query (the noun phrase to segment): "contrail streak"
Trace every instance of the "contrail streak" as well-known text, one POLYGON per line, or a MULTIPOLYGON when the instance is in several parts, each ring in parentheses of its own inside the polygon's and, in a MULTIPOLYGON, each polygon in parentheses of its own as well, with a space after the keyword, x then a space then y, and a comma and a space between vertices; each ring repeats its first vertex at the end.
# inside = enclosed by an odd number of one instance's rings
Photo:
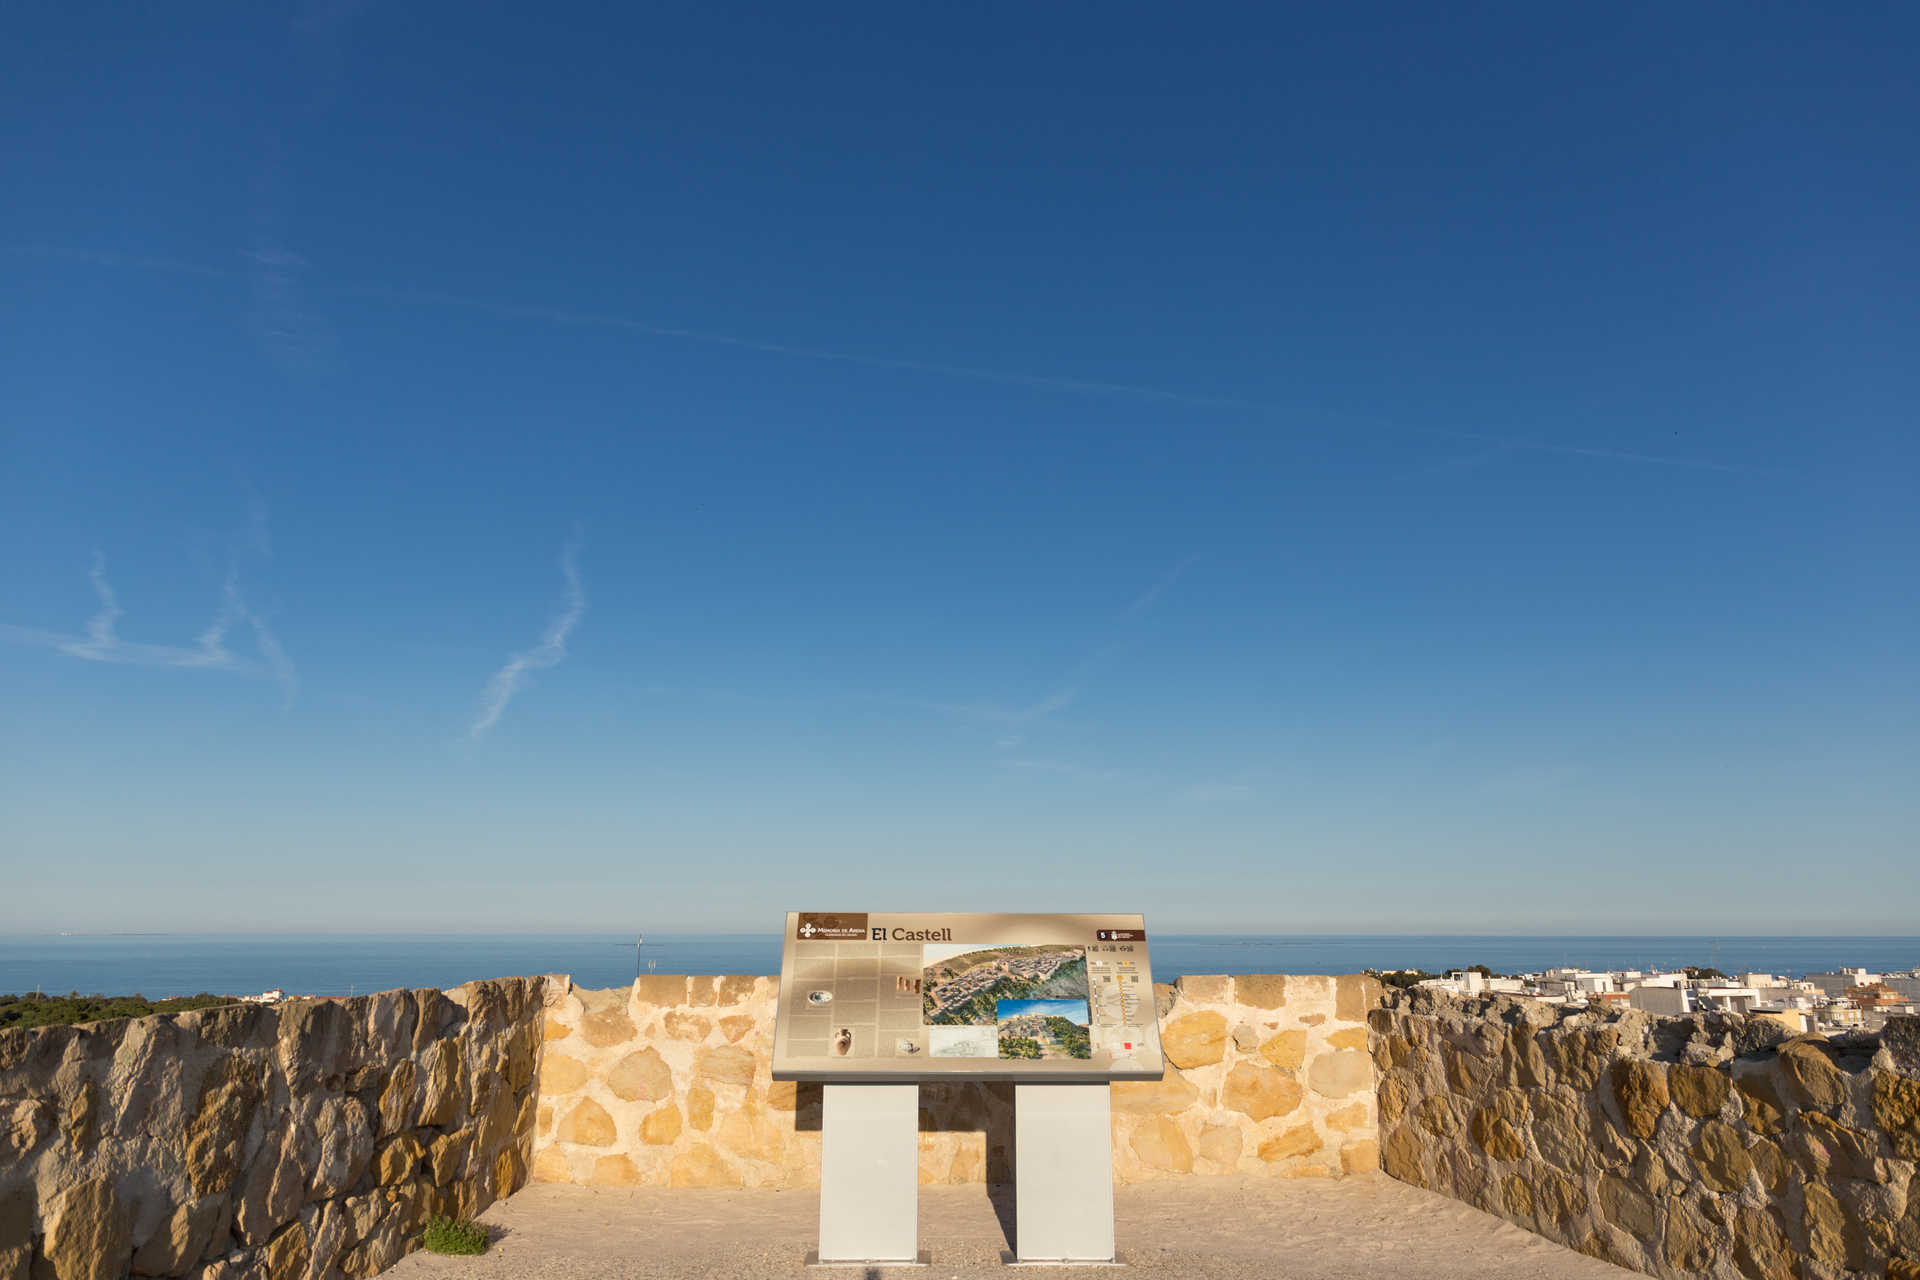
MULTIPOLYGON (((563 325, 604 328, 649 337, 670 339, 787 357, 1041 389, 1296 416, 1299 410, 1245 397, 1202 394, 1144 385, 1004 370, 926 360, 879 356, 740 336, 644 321, 623 315, 379 285, 346 283, 332 286, 314 285, 312 292, 408 305, 444 307, 563 325)), ((1782 474, 1781 468, 1401 424, 1350 415, 1321 414, 1325 418, 1375 434, 1406 434, 1505 445, 1509 448, 1597 460, 1706 471, 1732 475, 1782 474)), ((15 245, 12 252, 108 266, 236 279, 237 273, 201 264, 38 245, 15 245)))
POLYGON ((566 584, 563 608, 552 620, 535 648, 514 655, 490 680, 484 692, 482 711, 469 730, 470 738, 481 738, 496 723, 531 671, 555 666, 566 657, 566 640, 584 613, 586 602, 577 563, 577 543, 569 543, 563 551, 561 565, 566 584))

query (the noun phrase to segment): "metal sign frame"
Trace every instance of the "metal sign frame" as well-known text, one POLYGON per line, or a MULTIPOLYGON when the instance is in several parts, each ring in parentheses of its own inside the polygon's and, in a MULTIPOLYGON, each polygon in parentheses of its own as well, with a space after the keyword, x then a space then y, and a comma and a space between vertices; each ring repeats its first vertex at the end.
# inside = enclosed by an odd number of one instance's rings
POLYGON ((1005 914, 793 912, 786 916, 772 1064, 774 1080, 831 1083, 904 1083, 928 1080, 1090 1083, 1159 1079, 1164 1075, 1144 917, 1125 914, 1005 914), (1015 1047, 1030 1056, 1009 1056, 1015 1047))

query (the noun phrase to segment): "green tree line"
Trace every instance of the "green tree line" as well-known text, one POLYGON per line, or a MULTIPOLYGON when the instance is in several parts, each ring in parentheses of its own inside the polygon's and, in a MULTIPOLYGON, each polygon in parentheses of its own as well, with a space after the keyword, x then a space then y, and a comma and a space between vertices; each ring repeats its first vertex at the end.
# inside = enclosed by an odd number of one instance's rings
POLYGON ((76 991, 63 995, 0 995, 0 1028, 64 1025, 119 1018, 147 1016, 151 1014, 180 1012, 234 1003, 231 997, 203 993, 193 996, 150 1001, 139 995, 123 996, 81 995, 76 991))

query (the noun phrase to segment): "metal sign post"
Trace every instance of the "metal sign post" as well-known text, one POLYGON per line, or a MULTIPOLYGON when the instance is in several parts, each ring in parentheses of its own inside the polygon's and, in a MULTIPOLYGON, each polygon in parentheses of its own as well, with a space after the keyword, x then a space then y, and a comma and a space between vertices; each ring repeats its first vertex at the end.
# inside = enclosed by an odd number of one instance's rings
POLYGON ((1110 1085, 1015 1084, 1016 1258, 1022 1264, 1115 1262, 1114 1200, 1112 1177, 1110 1085))
POLYGON ((917 1248, 917 1148, 918 1086, 914 1084, 827 1084, 823 1086, 821 1193, 818 1250, 808 1261, 817 1265, 881 1263, 910 1264, 922 1261, 917 1248))

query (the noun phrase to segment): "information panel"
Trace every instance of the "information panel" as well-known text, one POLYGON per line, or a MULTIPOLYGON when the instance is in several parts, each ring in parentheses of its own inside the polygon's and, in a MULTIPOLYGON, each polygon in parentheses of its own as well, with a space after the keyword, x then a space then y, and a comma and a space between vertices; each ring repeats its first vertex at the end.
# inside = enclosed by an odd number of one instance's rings
POLYGON ((775 1080, 878 1081, 941 1078, 1081 1082, 1158 1079, 1164 1074, 1144 921, 1140 915, 951 914, 797 912, 787 915, 772 1070, 775 1080))

